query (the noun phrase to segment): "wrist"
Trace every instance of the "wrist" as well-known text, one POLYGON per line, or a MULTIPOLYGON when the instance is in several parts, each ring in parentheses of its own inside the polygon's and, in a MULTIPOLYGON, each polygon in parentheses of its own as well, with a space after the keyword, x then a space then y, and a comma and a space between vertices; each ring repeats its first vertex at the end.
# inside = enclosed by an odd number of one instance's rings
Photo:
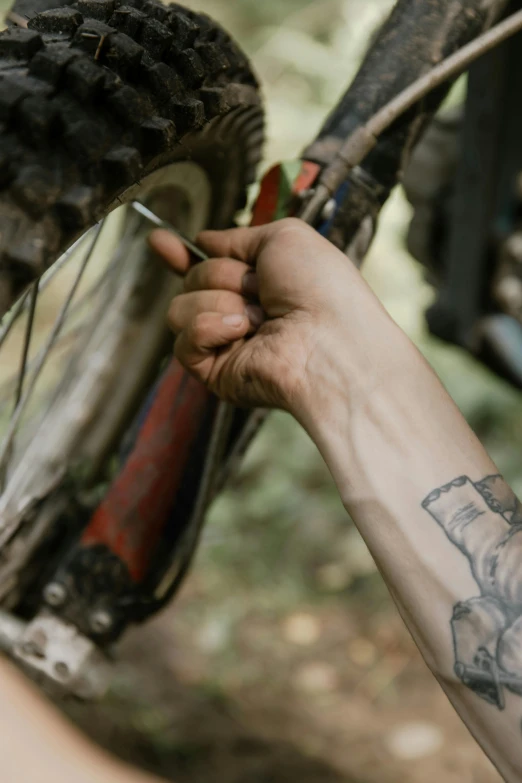
POLYGON ((355 366, 347 348, 330 353, 327 360, 321 362, 323 373, 311 370, 309 380, 310 392, 296 416, 319 448, 335 480, 344 503, 350 513, 357 512, 361 504, 385 498, 387 504, 401 506, 404 491, 419 504, 434 487, 443 485, 461 474, 477 478, 497 470, 454 403, 431 368, 410 340, 396 325, 392 324, 378 343, 379 350, 368 344, 365 354, 366 362, 355 366))
MULTIPOLYGON (((353 502, 374 491, 372 474, 376 471, 390 478, 396 469, 400 474, 415 469, 423 431, 428 444, 438 433, 425 433, 430 424, 426 412, 433 389, 442 390, 440 383, 414 345, 395 323, 387 318, 380 333, 374 325, 371 340, 355 347, 347 340, 331 341, 329 349, 311 362, 306 384, 307 391, 301 396, 299 409, 294 414, 318 447, 333 475, 344 503, 353 512, 353 502)), ((431 478, 426 478, 428 492, 431 478)))
POLYGON ((391 397, 395 389, 404 385, 404 379, 425 362, 412 342, 379 305, 373 315, 370 309, 365 313, 368 324, 362 325, 359 330, 354 329, 353 324, 343 328, 342 323, 323 331, 317 339, 308 361, 306 374, 302 381, 291 412, 314 439, 328 436, 338 432, 341 421, 344 427, 349 420, 369 412, 372 399, 387 394, 391 397))

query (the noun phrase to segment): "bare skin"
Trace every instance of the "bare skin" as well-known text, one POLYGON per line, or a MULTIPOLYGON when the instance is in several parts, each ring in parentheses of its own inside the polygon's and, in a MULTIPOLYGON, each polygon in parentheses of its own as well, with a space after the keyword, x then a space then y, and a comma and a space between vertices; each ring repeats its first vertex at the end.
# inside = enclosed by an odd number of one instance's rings
POLYGON ((9 664, 0 659, 0 756, 2 760, 1 783, 116 783, 159 783, 157 778, 135 770, 112 758, 85 738, 39 694, 35 686, 28 684, 24 677, 9 664))
MULTIPOLYGON (((220 397, 239 404, 285 408, 301 422, 321 450, 347 509, 369 547, 409 629, 431 669, 469 729, 509 783, 522 780, 522 568, 522 507, 421 355, 385 311, 363 279, 346 257, 297 220, 285 220, 267 227, 203 233, 197 240, 212 259, 194 267, 180 242, 164 230, 152 233, 150 243, 185 280, 185 292, 173 302, 168 319, 177 336, 175 352, 186 367, 220 397)), ((68 783, 72 778, 97 783, 147 783, 152 778, 128 770, 87 745, 6 667, 0 667, 0 719, 3 757, 13 774, 5 780, 29 780, 36 783, 68 783), (26 751, 27 745, 40 760, 36 770, 26 751)))
POLYGON ((186 293, 175 299, 168 318, 176 336, 176 353, 187 368, 221 397, 241 404, 282 407, 292 413, 307 430, 325 457, 346 507, 370 549, 409 628, 427 662, 468 727, 508 782, 522 779, 521 721, 522 713, 522 530, 519 526, 522 508, 423 357, 386 313, 366 283, 346 257, 297 220, 285 220, 267 227, 201 234, 199 242, 213 259, 192 269, 187 251, 167 232, 154 232, 150 243, 179 272, 186 275, 186 293), (259 310, 249 310, 253 303, 262 309, 265 320, 260 325, 259 310))
POLYGON ((185 274, 185 293, 173 300, 168 321, 177 335, 175 354, 187 368, 221 398, 240 405, 278 407, 289 411, 298 417, 312 399, 316 401, 318 392, 314 374, 322 375, 325 363, 340 349, 348 366, 352 395, 362 375, 365 385, 382 359, 382 345, 376 340, 386 330, 393 330, 393 337, 406 351, 410 344, 347 258, 300 221, 289 219, 261 228, 202 233, 197 240, 210 256, 211 260, 191 266, 188 251, 166 231, 154 231, 150 239, 152 247, 168 261, 177 272, 185 274))

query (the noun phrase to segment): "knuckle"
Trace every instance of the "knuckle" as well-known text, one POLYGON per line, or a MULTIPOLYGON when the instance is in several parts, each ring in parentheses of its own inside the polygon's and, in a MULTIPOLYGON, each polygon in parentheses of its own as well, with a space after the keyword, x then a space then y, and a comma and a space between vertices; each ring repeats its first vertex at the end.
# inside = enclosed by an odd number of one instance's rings
POLYGON ((280 231, 294 231, 307 232, 310 227, 300 219, 295 217, 289 217, 280 221, 280 231))
POLYGON ((226 291, 217 291, 215 299, 215 306, 217 312, 228 312, 233 306, 235 302, 235 295, 230 293, 226 291))
POLYGON ((209 282, 213 288, 227 288, 229 279, 228 272, 228 263, 224 260, 216 260, 209 269, 209 282))
POLYGON ((191 269, 185 280, 185 284, 188 291, 192 291, 205 290, 213 287, 212 283, 212 279, 214 275, 213 269, 215 262, 212 258, 209 260, 200 262, 191 269))
POLYGON ((208 336, 211 325, 211 320, 208 313, 201 313, 195 316, 189 328, 189 341, 195 345, 200 345, 204 343, 208 336))
POLYGON ((280 238, 283 235, 294 235, 292 236, 308 234, 313 230, 314 236, 316 232, 309 226, 300 219, 295 217, 288 217, 274 224, 277 229, 277 234, 280 238))
POLYGON ((208 261, 202 262, 192 269, 185 279, 185 291, 190 292, 201 290, 227 289, 230 287, 229 262, 225 259, 212 259, 208 261))
POLYGON ((213 259, 205 263, 205 268, 201 268, 201 278, 203 287, 210 289, 220 288, 224 276, 222 271, 223 267, 223 261, 220 259, 213 259))
POLYGON ((298 228, 302 228, 306 225, 299 218, 293 217, 287 217, 277 223, 281 229, 288 228, 292 228, 296 229, 298 228))

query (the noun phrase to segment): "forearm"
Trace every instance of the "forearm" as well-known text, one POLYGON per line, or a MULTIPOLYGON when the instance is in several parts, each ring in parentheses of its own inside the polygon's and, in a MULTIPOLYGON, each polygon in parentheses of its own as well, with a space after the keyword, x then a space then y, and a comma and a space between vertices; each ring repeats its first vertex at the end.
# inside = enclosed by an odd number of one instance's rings
MULTIPOLYGON (((475 666, 474 650, 490 646, 491 664, 522 669, 522 650, 513 664, 513 633, 501 637, 518 615, 517 575, 513 568, 521 551, 513 532, 511 495, 501 479, 493 480, 493 494, 500 494, 501 512, 494 512, 484 498, 489 486, 477 488, 475 483, 499 472, 428 365, 395 325, 381 318, 382 333, 372 335, 371 345, 382 346, 378 351, 368 351, 366 373, 353 385, 353 367, 339 365, 339 358, 350 352, 347 347, 322 360, 322 400, 302 410, 301 420, 319 446, 335 478, 346 507, 368 545, 420 650, 466 723, 507 780, 519 781, 522 773, 522 752, 520 748, 520 723, 522 699, 506 688, 474 683, 474 691, 463 684, 462 664, 475 666), (502 638, 512 643, 507 655, 497 657, 497 645, 502 638), (429 496, 437 489, 463 476, 470 478, 429 496), (461 664, 460 679, 455 673, 455 664, 461 664)), ((501 676, 509 679, 509 672, 501 668, 501 676)))
MULTIPOLYGON (((522 779, 522 753, 519 734, 522 697, 522 542, 522 509, 431 370, 387 314, 346 257, 297 220, 282 220, 264 228, 205 234, 198 239, 212 259, 188 274, 188 291, 173 303, 169 321, 177 334, 176 351, 181 361, 219 396, 240 405, 283 407, 298 418, 319 446, 335 478, 347 508, 369 546, 422 653, 470 728, 510 782, 522 779), (249 323, 243 292, 255 262, 256 296, 267 318, 261 326, 249 323)), ((180 271, 187 270, 188 256, 172 238, 159 235, 151 243, 180 271)))

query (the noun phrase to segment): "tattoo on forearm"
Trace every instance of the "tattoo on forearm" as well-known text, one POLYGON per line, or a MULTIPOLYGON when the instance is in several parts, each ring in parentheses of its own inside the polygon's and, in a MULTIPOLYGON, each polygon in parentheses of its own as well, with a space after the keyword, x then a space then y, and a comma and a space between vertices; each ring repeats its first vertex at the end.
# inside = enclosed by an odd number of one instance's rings
POLYGON ((468 558, 473 576, 480 590, 480 595, 458 603, 454 607, 451 623, 455 657, 455 673, 462 682, 484 699, 502 709, 505 705, 505 689, 522 696, 522 505, 500 475, 492 475, 475 484, 465 475, 435 490, 423 501, 422 506, 441 526, 449 539, 468 558))

